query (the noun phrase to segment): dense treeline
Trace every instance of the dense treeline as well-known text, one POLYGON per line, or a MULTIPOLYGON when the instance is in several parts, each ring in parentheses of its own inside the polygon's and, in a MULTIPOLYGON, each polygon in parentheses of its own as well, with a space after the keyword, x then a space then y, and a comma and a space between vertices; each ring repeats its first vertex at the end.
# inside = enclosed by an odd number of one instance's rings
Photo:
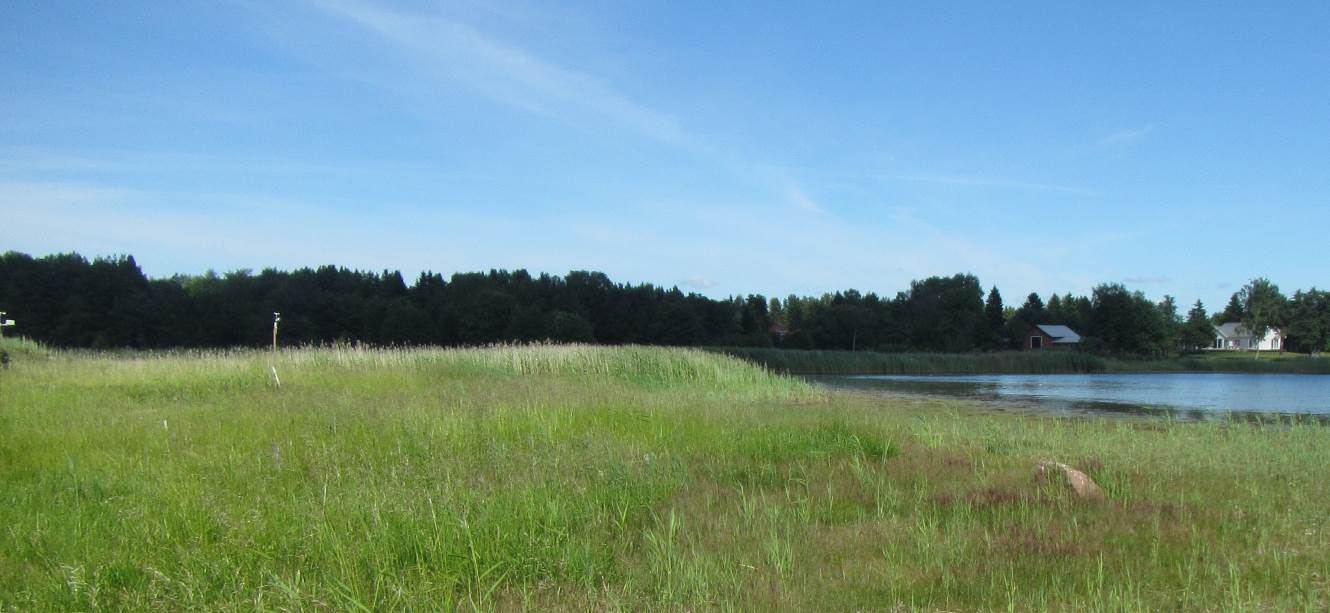
POLYGON ((1242 321, 1259 330, 1261 325, 1284 327, 1294 348, 1319 351, 1330 348, 1330 296, 1319 290, 1300 291, 1288 300, 1271 283, 1258 278, 1236 295, 1224 311, 1210 318, 1199 301, 1184 318, 1171 297, 1157 303, 1116 283, 1097 286, 1090 296, 1052 295, 1046 302, 1033 293, 1018 307, 1005 306, 997 287, 985 292, 976 276, 965 274, 921 280, 891 298, 850 290, 814 297, 789 296, 783 300, 754 295, 719 300, 649 284, 616 284, 600 272, 572 271, 565 276, 531 275, 523 270, 452 274, 423 273, 409 286, 399 271, 365 272, 330 266, 284 271, 269 269, 149 280, 130 256, 88 260, 73 253, 37 258, 13 252, 0 256, 0 308, 20 320, 22 335, 56 346, 106 348, 219 347, 263 344, 275 312, 282 312, 281 335, 284 343, 363 342, 378 344, 478 345, 497 342, 551 340, 611 344, 712 345, 855 350, 957 352, 1014 348, 1034 323, 1066 324, 1085 336, 1084 349, 1103 354, 1160 356, 1211 343, 1211 320, 1242 321))

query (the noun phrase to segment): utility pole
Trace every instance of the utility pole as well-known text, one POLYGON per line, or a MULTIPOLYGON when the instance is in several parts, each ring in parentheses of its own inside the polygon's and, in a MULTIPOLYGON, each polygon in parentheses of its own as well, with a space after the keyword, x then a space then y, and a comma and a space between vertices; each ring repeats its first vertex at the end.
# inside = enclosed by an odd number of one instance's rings
POLYGON ((270 365, 270 369, 274 379, 276 386, 280 388, 280 381, 275 366, 277 351, 278 331, 280 319, 280 312, 273 312, 274 318, 272 332, 272 339, 270 365))

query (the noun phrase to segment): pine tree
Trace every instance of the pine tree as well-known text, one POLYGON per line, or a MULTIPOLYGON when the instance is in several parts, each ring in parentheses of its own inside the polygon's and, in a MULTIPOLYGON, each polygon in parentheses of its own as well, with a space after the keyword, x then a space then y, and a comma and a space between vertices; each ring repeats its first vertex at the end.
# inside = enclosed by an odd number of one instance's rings
POLYGON ((993 348, 1000 346, 1002 339, 1002 333, 1005 322, 1003 301, 997 287, 993 286, 988 294, 984 308, 984 314, 989 334, 988 347, 993 348))
POLYGON ((1181 334, 1184 347, 1189 350, 1196 350, 1211 346, 1215 339, 1215 331, 1202 302, 1198 300, 1189 312, 1181 334))
POLYGON ((1241 297, 1239 292, 1233 294, 1223 312, 1215 314, 1215 324, 1221 324, 1226 323, 1241 322, 1246 315, 1241 297))

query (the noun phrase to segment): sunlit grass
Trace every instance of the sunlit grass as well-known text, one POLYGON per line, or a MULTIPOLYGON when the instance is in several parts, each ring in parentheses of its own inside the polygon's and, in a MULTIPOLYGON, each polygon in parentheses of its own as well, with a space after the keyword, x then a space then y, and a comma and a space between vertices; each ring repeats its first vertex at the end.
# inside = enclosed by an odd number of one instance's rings
POLYGON ((159 609, 475 609, 982 610, 1218 609, 1323 610, 1330 605, 1326 465, 1330 463, 1330 439, 1320 426, 1051 419, 984 414, 961 402, 872 399, 835 395, 727 357, 693 350, 548 346, 452 350, 303 349, 284 352, 276 359, 283 386, 273 386, 266 353, 249 351, 124 355, 48 352, 34 347, 0 375, 0 610, 159 609), (1062 460, 1089 472, 1110 495, 1107 503, 1078 501, 1061 482, 1040 480, 1033 467, 1042 459, 1062 460))

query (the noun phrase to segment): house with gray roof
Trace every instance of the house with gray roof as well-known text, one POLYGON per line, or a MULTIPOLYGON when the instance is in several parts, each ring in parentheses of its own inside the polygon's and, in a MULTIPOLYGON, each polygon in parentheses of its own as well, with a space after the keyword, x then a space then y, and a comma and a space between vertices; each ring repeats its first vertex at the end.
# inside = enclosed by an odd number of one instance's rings
POLYGON ((1215 340, 1209 350, 1233 351, 1283 351, 1285 343, 1281 329, 1271 327, 1260 340, 1239 322, 1228 322, 1215 326, 1215 340))
POLYGON ((1067 326, 1051 324, 1035 324, 1031 329, 1024 343, 1024 350, 1068 350, 1077 348, 1081 341, 1081 336, 1067 326))

